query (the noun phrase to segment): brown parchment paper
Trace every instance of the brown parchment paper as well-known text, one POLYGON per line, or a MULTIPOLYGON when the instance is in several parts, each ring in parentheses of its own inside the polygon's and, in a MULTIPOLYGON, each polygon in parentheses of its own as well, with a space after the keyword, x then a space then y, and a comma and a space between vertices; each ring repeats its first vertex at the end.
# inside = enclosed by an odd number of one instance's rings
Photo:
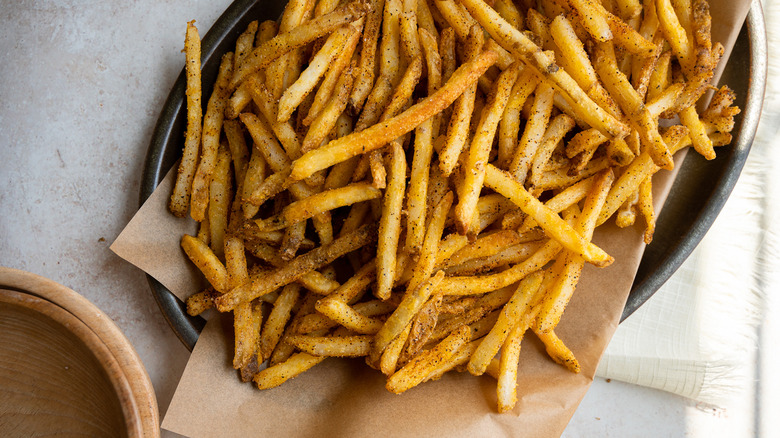
MULTIPOLYGON (((527 336, 523 342, 518 378, 518 403, 512 413, 496 414, 496 381, 489 376, 475 377, 467 373, 449 373, 439 381, 425 383, 400 395, 391 394, 384 389, 385 377, 359 360, 328 359, 302 375, 274 389, 259 391, 253 385, 241 383, 231 364, 232 356, 231 321, 222 314, 209 320, 196 345, 162 424, 164 429, 192 437, 257 436, 321 437, 325 436, 358 437, 375 434, 398 436, 447 436, 452 437, 497 436, 550 437, 561 435, 592 381, 599 360, 616 328, 644 248, 640 228, 619 229, 609 222, 597 230, 594 242, 615 257, 616 262, 603 270, 586 265, 577 289, 556 331, 578 358, 582 371, 578 374, 571 373, 548 358, 541 343, 533 336, 527 336)), ((194 233, 197 226, 190 220, 175 218, 165 209, 174 179, 170 173, 110 247, 113 251, 151 275, 182 299, 199 290, 201 278, 180 249, 179 242, 183 233, 194 233)), ((750 6, 750 1, 710 0, 713 19, 713 40, 722 42, 729 53, 750 6)), ((659 210, 667 194, 676 172, 662 172, 656 175, 654 197, 659 210)), ((677 154, 677 169, 685 154, 677 154)))

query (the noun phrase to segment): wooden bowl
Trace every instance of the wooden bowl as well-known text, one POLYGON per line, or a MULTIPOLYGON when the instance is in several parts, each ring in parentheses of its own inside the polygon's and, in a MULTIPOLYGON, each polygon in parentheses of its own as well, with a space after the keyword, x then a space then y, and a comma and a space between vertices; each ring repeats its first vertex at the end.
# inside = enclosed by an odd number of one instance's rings
POLYGON ((127 437, 159 437, 159 419, 156 398, 149 378, 136 352, 118 328, 106 315, 87 300, 72 290, 45 278, 18 270, 0 267, 0 381, 0 432, 4 436, 23 437, 54 436, 127 437))

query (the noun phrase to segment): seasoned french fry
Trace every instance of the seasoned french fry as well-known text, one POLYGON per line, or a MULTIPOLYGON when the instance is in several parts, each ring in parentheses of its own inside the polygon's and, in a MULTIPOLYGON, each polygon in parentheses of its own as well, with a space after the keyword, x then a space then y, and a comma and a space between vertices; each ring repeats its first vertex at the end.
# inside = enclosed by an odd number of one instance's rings
POLYGON ((405 247, 407 252, 412 253, 417 252, 422 244, 425 231, 425 225, 427 216, 426 205, 429 179, 433 149, 432 133, 433 129, 433 119, 428 119, 415 130, 414 155, 413 155, 410 179, 407 191, 407 211, 406 238, 405 247))
POLYGON ((182 248, 190 259, 204 275, 209 283, 220 293, 226 292, 229 286, 227 272, 224 265, 208 246, 200 240, 190 235, 184 235, 181 240, 181 244, 182 248))
POLYGON ((389 391, 398 394, 418 384, 424 380, 437 368, 438 364, 447 361, 469 342, 471 337, 471 333, 466 326, 462 326, 442 341, 435 347, 430 350, 427 350, 418 355, 400 370, 389 377, 386 386, 389 391))
POLYGON ((350 104, 356 113, 361 110, 364 102, 373 87, 374 81, 377 47, 381 30, 384 8, 384 0, 372 0, 366 18, 366 22, 361 40, 360 64, 353 90, 350 96, 350 104))
POLYGON ((513 324, 527 311, 531 301, 542 283, 543 275, 542 271, 537 271, 522 280, 512 297, 499 315, 497 322, 477 348, 468 363, 467 370, 474 375, 480 375, 484 373, 489 362, 498 352, 506 339, 513 324))
POLYGON ((297 222, 308 219, 319 214, 344 206, 380 197, 382 193, 368 183, 356 183, 339 188, 323 191, 290 204, 279 214, 267 219, 255 221, 261 231, 272 231, 284 229, 297 222))
POLYGON ((537 86, 532 108, 532 112, 527 122, 521 138, 515 149, 513 157, 508 169, 514 179, 521 183, 524 183, 530 169, 533 158, 540 144, 546 130, 553 107, 553 97, 554 91, 553 87, 546 83, 541 83, 537 86))
POLYGON ((502 171, 489 164, 488 163, 485 180, 485 184, 511 200, 525 212, 535 219, 546 232, 568 249, 583 256, 587 261, 598 266, 608 266, 614 259, 592 243, 585 240, 568 225, 565 221, 545 207, 539 200, 531 196, 523 187, 502 171))
MULTIPOLYGON (((546 332, 553 330, 560 320, 561 316, 573 293, 580 276, 585 261, 578 255, 569 252, 564 255, 565 262, 560 275, 545 295, 540 307, 537 326, 539 331, 546 332)), ((607 169, 595 177, 590 194, 586 197, 583 209, 575 220, 574 228, 577 232, 590 239, 614 178, 612 171, 607 169)))
POLYGON ((336 357, 361 357, 366 355, 369 350, 372 336, 366 335, 336 336, 321 336, 317 337, 313 336, 296 335, 290 337, 290 342, 303 351, 315 356, 336 357))
POLYGON ((205 216, 209 198, 209 186, 217 159, 224 116, 224 111, 228 98, 227 85, 232 74, 233 60, 232 53, 227 53, 222 59, 214 89, 209 99, 203 121, 201 156, 192 183, 192 196, 190 208, 190 215, 197 221, 201 221, 205 216))
POLYGON ((235 90, 241 82, 253 73, 266 67, 269 63, 283 54, 312 41, 338 28, 344 24, 354 21, 365 15, 369 8, 368 4, 361 0, 355 0, 325 15, 313 19, 303 24, 277 36, 255 48, 240 67, 234 74, 229 86, 229 90, 235 90))
POLYGON ((519 73, 519 64, 513 64, 513 66, 504 71, 495 82, 487 103, 480 116, 479 122, 464 162, 465 174, 463 185, 460 189, 459 201, 455 208, 456 226, 460 234, 468 234, 470 223, 475 211, 484 180, 484 170, 488 160, 500 119, 504 112, 511 91, 519 73))
POLYGON ((228 225, 228 217, 232 195, 232 181, 230 173, 230 153, 224 143, 219 149, 209 189, 209 201, 207 213, 209 217, 210 239, 210 245, 215 254, 219 257, 223 257, 225 235, 228 225))
POLYGON ((547 352, 554 361, 564 366, 572 372, 575 373, 580 373, 580 366, 574 355, 556 334, 552 330, 546 333, 535 330, 533 331, 545 345, 547 352))
POLYGON ((202 116, 201 65, 201 42, 194 20, 188 23, 185 39, 186 102, 187 114, 187 124, 183 154, 177 173, 176 181, 169 205, 170 212, 179 217, 184 217, 189 209, 192 183, 197 169, 202 132, 201 121, 202 116))
POLYGON ((343 26, 332 33, 328 38, 325 43, 296 81, 285 90, 279 100, 279 107, 277 117, 278 122, 284 122, 290 119, 292 113, 317 84, 322 76, 326 73, 327 69, 340 54, 339 49, 342 49, 347 43, 358 32, 353 26, 343 26))
POLYGON ((297 180, 305 178, 316 172, 348 159, 358 154, 373 150, 385 145, 390 141, 412 130, 423 121, 438 113, 454 101, 458 96, 496 61, 497 56, 496 52, 488 48, 482 52, 478 58, 461 66, 441 88, 429 98, 414 105, 402 113, 382 123, 333 141, 318 149, 308 152, 294 162, 291 178, 297 180))
POLYGON ((277 364, 264 369, 257 373, 253 380, 259 389, 267 389, 279 386, 288 380, 297 376, 323 361, 326 356, 316 356, 302 352, 294 354, 286 360, 277 364))
POLYGON ((352 233, 338 238, 329 244, 315 249, 294 259, 288 264, 275 270, 267 276, 252 276, 249 282, 231 290, 216 300, 217 308, 221 311, 226 311, 231 309, 241 302, 245 302, 266 294, 299 278, 305 273, 330 263, 337 258, 374 240, 376 230, 375 226, 366 225, 352 233))
POLYGON ((655 228, 655 214, 653 205, 652 184, 652 176, 648 176, 642 182, 639 187, 639 197, 637 205, 639 211, 645 219, 646 227, 644 235, 644 242, 647 244, 651 244, 655 228))
POLYGON ((377 285, 376 296, 381 299, 385 299, 389 297, 395 275, 397 249, 400 236, 401 214, 401 208, 405 191, 406 163, 403 151, 399 144, 393 144, 389 184, 383 199, 383 211, 379 225, 380 235, 377 248, 377 285))
MULTIPOLYGON (((439 154, 439 167, 444 176, 449 176, 455 167, 466 142, 474 106, 477 84, 473 83, 470 87, 466 88, 463 93, 455 102, 447 131, 446 141, 439 154)), ((482 31, 478 26, 474 26, 468 36, 466 43, 466 56, 468 61, 475 60, 482 48, 484 38, 482 31)))

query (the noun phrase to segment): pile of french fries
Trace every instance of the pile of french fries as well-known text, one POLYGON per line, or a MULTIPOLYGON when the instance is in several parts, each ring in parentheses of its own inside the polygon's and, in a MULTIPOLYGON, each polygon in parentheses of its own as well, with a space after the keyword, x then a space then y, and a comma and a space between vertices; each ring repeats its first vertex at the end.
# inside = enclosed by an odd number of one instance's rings
POLYGON ((235 52, 224 54, 213 90, 202 113, 200 38, 192 21, 186 32, 187 131, 170 210, 201 223, 197 236, 184 235, 180 245, 211 286, 187 299, 188 312, 194 316, 211 308, 233 314, 235 336, 234 368, 262 389, 278 386, 330 357, 358 357, 387 376, 387 390, 397 394, 453 370, 495 376, 500 413, 514 407, 521 340, 529 329, 543 342, 552 360, 578 373, 577 359, 554 332, 586 263, 607 267, 614 259, 590 241, 595 228, 613 216, 621 228, 642 221, 647 244, 653 236, 652 176, 661 169, 672 169, 674 152, 690 146, 707 159, 715 157, 714 147, 729 143, 737 109, 729 87, 717 89, 705 110, 696 107, 710 85, 724 47, 711 41, 709 5, 702 0, 509 0, 290 0, 279 21, 252 22, 236 41, 235 52))

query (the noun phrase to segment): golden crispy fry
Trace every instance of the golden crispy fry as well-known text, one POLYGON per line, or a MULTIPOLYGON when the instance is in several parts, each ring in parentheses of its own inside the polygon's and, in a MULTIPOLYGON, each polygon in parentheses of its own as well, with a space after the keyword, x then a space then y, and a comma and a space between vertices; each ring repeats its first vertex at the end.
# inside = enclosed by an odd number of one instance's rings
POLYGON ((699 116, 694 106, 689 106, 679 112, 680 121, 689 131, 694 149, 706 159, 711 160, 715 158, 715 153, 712 141, 707 133, 704 125, 699 118, 699 116))
POLYGON ((207 109, 203 119, 202 144, 201 155, 196 172, 192 181, 192 196, 190 208, 190 215, 197 221, 201 221, 205 216, 209 198, 209 186, 217 159, 224 115, 224 110, 228 96, 226 86, 232 74, 232 53, 223 56, 215 86, 207 105, 207 109))
POLYGON ((186 94, 187 124, 184 149, 177 173, 175 185, 169 206, 170 212, 179 217, 184 217, 189 209, 191 193, 192 181, 197 170, 201 139, 202 96, 201 85, 201 45, 199 34, 192 20, 187 26, 185 41, 186 69, 186 94))
POLYGON ((340 188, 323 191, 290 204, 279 214, 256 222, 261 231, 273 231, 283 229, 295 223, 337 208, 381 197, 381 192, 373 187, 368 183, 356 183, 340 188))
POLYGON ((382 123, 333 141, 316 150, 308 152, 294 162, 291 178, 297 180, 305 178, 316 172, 348 159, 358 154, 373 150, 386 144, 390 141, 412 130, 423 121, 438 113, 454 101, 458 96, 496 61, 497 56, 496 52, 488 48, 475 60, 462 65, 453 75, 434 95, 414 105, 402 113, 382 123))
POLYGON ((391 375, 387 381, 386 387, 389 391, 397 394, 401 393, 425 380, 432 372, 434 372, 439 364, 447 361, 453 356, 470 341, 471 334, 466 326, 462 326, 430 350, 425 351, 416 356, 400 370, 391 375))
POLYGON ((412 276, 407 285, 407 293, 410 293, 426 280, 433 274, 436 262, 439 246, 444 228, 447 215, 453 202, 453 196, 452 192, 448 192, 437 205, 433 211, 422 244, 417 262, 412 269, 412 276))
POLYGON ((568 249, 583 256, 587 261, 598 266, 608 266, 614 259, 592 243, 586 241, 558 216, 545 207, 539 200, 531 196, 522 186, 512 179, 504 172, 488 164, 485 181, 486 185, 511 200, 519 207, 530 216, 534 218, 545 231, 568 249))
MULTIPOLYGON (((539 312, 537 327, 540 332, 549 332, 557 325, 574 291, 585 261, 578 255, 568 252, 564 255, 565 261, 561 273, 543 298, 539 312)), ((575 220, 574 227, 577 232, 590 239, 596 226, 596 222, 601 211, 614 179, 612 170, 602 172, 594 178, 591 191, 586 198, 583 209, 575 220)))
POLYGON ((190 259, 204 275, 207 280, 218 292, 222 293, 226 292, 229 286, 227 272, 224 265, 207 245, 200 240, 190 235, 184 235, 181 240, 181 244, 182 248, 190 259))
POLYGON ((374 226, 366 225, 354 232, 336 239, 329 244, 315 249, 294 259, 288 264, 275 270, 268 275, 252 276, 249 282, 231 290, 217 299, 217 308, 221 311, 226 311, 231 309, 241 302, 249 301, 270 292, 299 278, 306 273, 330 263, 337 258, 374 240, 376 231, 374 226))
POLYGON ((294 354, 284 361, 275 365, 269 367, 257 373, 253 380, 259 389, 269 389, 280 385, 286 381, 299 375, 316 365, 326 358, 323 356, 316 356, 302 352, 294 354))
MULTIPOLYGON (((474 107, 477 84, 473 82, 455 102, 447 131, 447 135, 444 146, 439 152, 439 167, 444 176, 449 176, 455 167, 468 138, 469 128, 474 107)), ((483 32, 478 26, 474 26, 470 32, 466 42, 466 58, 470 61, 476 59, 483 46, 483 32)))
POLYGON ((368 4, 360 0, 355 0, 325 15, 313 19, 303 24, 277 36, 255 48, 251 54, 246 57, 245 61, 234 75, 230 83, 229 89, 235 90, 241 82, 253 73, 265 67, 272 61, 283 54, 312 41, 332 31, 365 15, 369 8, 368 4))
POLYGON ((508 169, 514 179, 521 183, 525 182, 534 156, 540 144, 548 125, 553 106, 553 97, 554 91, 553 87, 548 84, 543 82, 537 86, 532 109, 521 138, 515 149, 513 157, 508 169))
MULTIPOLYGON (((399 360, 411 330, 411 324, 408 324, 400 334, 394 339, 389 344, 383 351, 379 360, 379 370, 387 376, 392 375, 397 369, 399 360)), ((375 356, 370 356, 369 359, 370 360, 375 356)))
POLYGON ((593 0, 572 0, 570 3, 577 12, 581 19, 581 24, 596 41, 605 42, 611 40, 613 36, 607 16, 607 11, 597 2, 593 0))
MULTIPOLYGON (((254 330, 253 303, 245 303, 238 307, 234 311, 235 352, 232 366, 236 369, 241 369, 249 363, 256 351, 259 332, 254 330)), ((229 287, 236 287, 248 279, 248 272, 243 240, 235 237, 228 237, 224 243, 225 263, 229 287)), ((262 312, 257 315, 262 319, 262 312)), ((261 363, 264 357, 259 357, 261 363)))
POLYGON ((294 111, 301 103, 306 95, 310 93, 317 84, 322 76, 324 76, 328 68, 340 54, 339 50, 343 48, 353 37, 358 32, 353 26, 343 26, 330 35, 320 50, 311 61, 308 66, 294 83, 284 91, 279 101, 279 107, 277 118, 278 122, 284 122, 288 120, 294 111))
POLYGON ((312 336, 297 335, 289 337, 289 341, 299 349, 314 356, 337 357, 361 357, 367 355, 370 347, 372 337, 368 335, 334 336, 312 336))
POLYGON ((496 323, 479 345, 469 361, 467 369, 472 375, 479 375, 483 374, 490 360, 497 354, 504 342, 511 328, 522 315, 527 312, 533 298, 542 283, 543 274, 540 270, 523 279, 515 292, 500 314, 496 323))
POLYGON ((364 102, 373 87, 374 79, 377 47, 381 30, 384 8, 384 1, 380 0, 372 0, 366 18, 364 29, 361 40, 360 64, 353 90, 350 96, 350 104, 356 113, 361 110, 364 102))
POLYGON ((212 286, 188 297, 186 301, 187 313, 191 316, 197 316, 209 309, 214 308, 214 299, 220 294, 212 286))
POLYGON ((691 74, 695 60, 694 47, 689 38, 686 28, 681 25, 681 21, 672 5, 671 0, 656 0, 656 9, 660 27, 668 42, 675 56, 688 75, 691 74))
POLYGON ((285 327, 291 316, 292 310, 298 299, 300 291, 300 285, 293 283, 285 286, 275 301, 272 309, 263 327, 260 339, 259 350, 264 358, 270 357, 277 344, 281 338, 285 327))
POLYGON ((497 166, 502 169, 506 169, 513 157, 517 146, 521 123, 521 110, 526 101, 538 84, 538 80, 530 68, 524 68, 516 81, 512 90, 503 115, 499 123, 499 130, 497 166))
POLYGON ((574 127, 575 123, 574 119, 565 114, 558 114, 550 123, 541 139, 540 144, 535 153, 530 166, 530 173, 526 184, 532 189, 541 179, 547 163, 556 147, 566 134, 574 127))
POLYGON ((514 28, 505 21, 482 0, 461 0, 461 2, 471 14, 497 42, 516 56, 527 59, 530 65, 535 68, 542 77, 551 81, 557 87, 565 92, 570 104, 576 108, 583 119, 592 127, 596 128, 609 135, 621 137, 628 133, 627 127, 592 101, 575 82, 568 73, 556 66, 552 59, 520 31, 514 28))
POLYGON ((639 199, 637 205, 639 211, 645 219, 646 225, 644 236, 644 241, 647 245, 651 243, 655 228, 655 214, 653 205, 652 184, 652 177, 648 176, 641 182, 639 189, 639 199))
POLYGON ((511 91, 519 73, 519 64, 513 64, 513 66, 504 71, 495 82, 487 103, 482 112, 474 135, 464 161, 465 178, 459 192, 459 201, 455 208, 456 224, 459 233, 468 234, 470 223, 475 211, 484 180, 484 170, 488 160, 500 119, 504 112, 511 91))
POLYGON ((432 134, 433 128, 433 122, 432 118, 425 121, 415 130, 414 153, 412 160, 411 174, 407 192, 407 211, 406 238, 405 247, 407 252, 412 253, 416 252, 422 244, 425 231, 426 213, 426 204, 433 146, 432 134))
POLYGON ((575 373, 580 373, 580 366, 574 355, 556 334, 552 330, 546 333, 538 331, 534 328, 534 332, 545 345, 547 352, 554 361, 564 366, 572 372, 575 373))
POLYGON ((405 191, 406 165, 405 156, 399 144, 393 144, 389 185, 384 195, 382 213, 379 224, 379 231, 380 235, 377 248, 377 290, 375 294, 381 299, 385 299, 389 297, 395 275, 396 263, 396 255, 400 236, 401 220, 401 208, 405 191))

